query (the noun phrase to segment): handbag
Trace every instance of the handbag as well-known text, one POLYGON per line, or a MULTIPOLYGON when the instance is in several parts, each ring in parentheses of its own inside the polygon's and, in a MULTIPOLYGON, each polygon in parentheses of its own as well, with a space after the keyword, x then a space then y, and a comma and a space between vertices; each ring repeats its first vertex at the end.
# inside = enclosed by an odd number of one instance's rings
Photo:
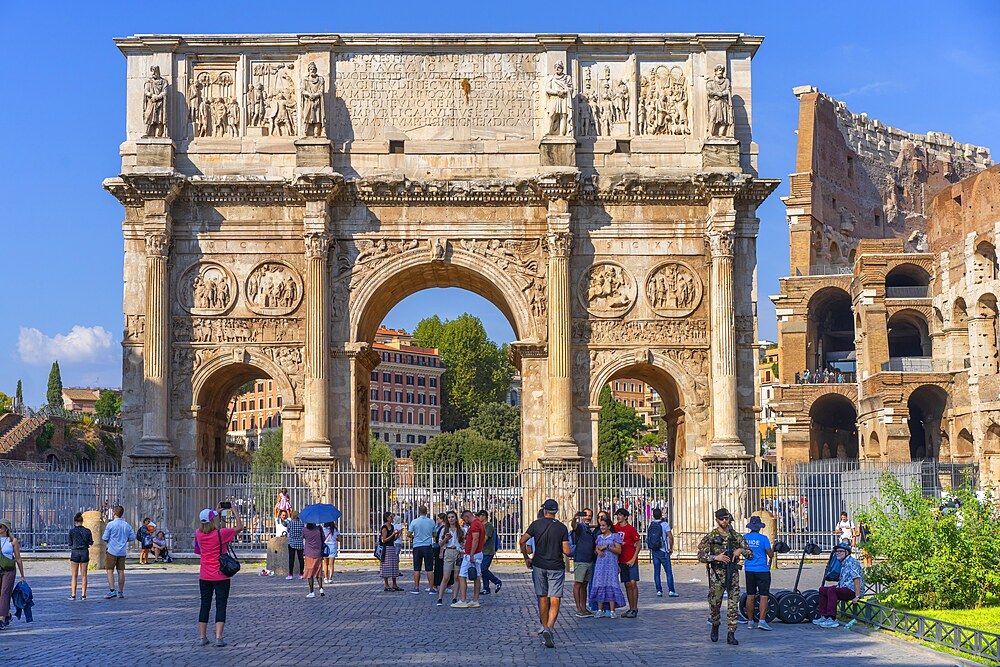
POLYGON ((222 537, 220 528, 219 533, 219 573, 226 577, 231 577, 240 571, 241 565, 239 561, 236 557, 232 549, 231 543, 227 543, 227 549, 226 553, 222 553, 222 537))
POLYGON ((16 561, 12 558, 6 557, 0 550, 0 571, 6 572, 15 570, 16 566, 16 561))

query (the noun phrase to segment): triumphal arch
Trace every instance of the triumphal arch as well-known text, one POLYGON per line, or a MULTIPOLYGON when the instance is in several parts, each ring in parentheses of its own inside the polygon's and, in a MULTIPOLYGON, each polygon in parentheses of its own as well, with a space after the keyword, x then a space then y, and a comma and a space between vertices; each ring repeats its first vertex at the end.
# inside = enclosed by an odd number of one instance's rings
POLYGON ((580 35, 300 35, 139 35, 115 41, 127 58, 127 126, 120 175, 103 184, 125 207, 123 411, 128 455, 133 462, 170 460, 190 468, 215 463, 223 458, 229 396, 249 378, 271 377, 281 393, 286 460, 307 464, 367 461, 371 374, 380 361, 371 344, 381 320, 400 299, 427 287, 457 286, 479 293, 502 309, 519 338, 510 348, 523 380, 523 463, 596 459, 599 389, 615 376, 645 379, 660 393, 676 465, 745 457, 755 444, 755 290, 757 207, 778 183, 757 178, 757 148, 752 138, 751 60, 762 39, 740 34, 580 35))

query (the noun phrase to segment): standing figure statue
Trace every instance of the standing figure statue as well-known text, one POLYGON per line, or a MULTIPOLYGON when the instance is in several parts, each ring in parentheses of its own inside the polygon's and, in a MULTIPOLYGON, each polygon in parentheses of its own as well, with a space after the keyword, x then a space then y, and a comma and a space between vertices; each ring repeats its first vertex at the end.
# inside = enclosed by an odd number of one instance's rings
POLYGON ((304 127, 305 136, 312 137, 322 137, 325 123, 324 104, 324 98, 325 82, 323 77, 318 75, 316 63, 310 63, 307 69, 308 73, 302 83, 302 119, 304 127))
POLYGON ((145 129, 144 137, 167 137, 166 124, 166 101, 168 85, 166 80, 161 77, 159 67, 155 65, 151 67, 151 76, 146 81, 144 87, 143 114, 145 129))
POLYGON ((547 135, 564 136, 571 134, 571 102, 572 82, 570 76, 566 74, 563 63, 557 61, 554 66, 554 73, 548 76, 545 84, 546 106, 548 121, 548 128, 547 135))
POLYGON ((731 86, 725 75, 725 67, 719 64, 715 68, 715 78, 705 82, 709 105, 709 135, 715 137, 726 137, 732 135, 733 117, 731 86))

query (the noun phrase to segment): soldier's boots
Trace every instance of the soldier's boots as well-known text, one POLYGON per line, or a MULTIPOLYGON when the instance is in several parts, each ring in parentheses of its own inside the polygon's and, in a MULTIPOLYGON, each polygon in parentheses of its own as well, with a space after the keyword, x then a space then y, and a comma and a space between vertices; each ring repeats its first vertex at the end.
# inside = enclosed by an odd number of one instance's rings
POLYGON ((719 625, 717 624, 712 625, 711 633, 710 637, 712 642, 717 642, 719 637, 719 625))
POLYGON ((735 637, 735 633, 731 631, 727 633, 727 644, 732 645, 739 645, 738 641, 735 637))

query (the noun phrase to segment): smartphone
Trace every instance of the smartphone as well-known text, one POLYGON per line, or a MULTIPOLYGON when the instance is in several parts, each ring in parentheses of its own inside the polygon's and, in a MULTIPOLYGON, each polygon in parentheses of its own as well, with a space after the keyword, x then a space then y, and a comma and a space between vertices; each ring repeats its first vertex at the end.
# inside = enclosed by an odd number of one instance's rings
POLYGON ((229 517, 231 514, 232 505, 230 501, 223 501, 219 503, 219 506, 222 511, 221 513, 223 517, 229 517))

